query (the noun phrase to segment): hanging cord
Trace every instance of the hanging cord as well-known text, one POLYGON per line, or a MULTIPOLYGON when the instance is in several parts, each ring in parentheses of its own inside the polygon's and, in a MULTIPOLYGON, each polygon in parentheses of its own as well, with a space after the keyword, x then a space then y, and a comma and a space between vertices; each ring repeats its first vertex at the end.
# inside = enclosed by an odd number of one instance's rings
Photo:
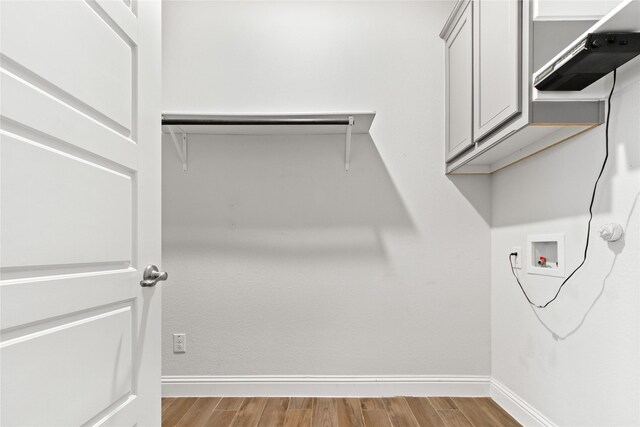
POLYGON ((609 156, 609 131, 611 107, 611 98, 615 88, 616 80, 616 69, 613 70, 613 82, 611 90, 608 97, 608 103, 605 132, 605 156, 598 176, 595 182, 589 207, 589 217, 586 236, 586 241, 584 251, 583 260, 561 284, 553 298, 541 306, 531 300, 523 287, 515 271, 513 263, 513 257, 519 255, 514 252, 509 255, 509 261, 512 273, 529 304, 538 308, 545 308, 554 301, 555 301, 564 286, 571 278, 586 262, 589 244, 589 239, 593 215, 592 211, 595 199, 597 188, 606 166, 609 156))

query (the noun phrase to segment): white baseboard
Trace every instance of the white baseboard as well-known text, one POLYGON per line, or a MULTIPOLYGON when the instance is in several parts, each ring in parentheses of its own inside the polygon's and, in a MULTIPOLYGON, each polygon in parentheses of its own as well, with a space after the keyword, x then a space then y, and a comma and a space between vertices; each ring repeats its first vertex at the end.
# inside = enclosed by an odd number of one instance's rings
POLYGON ((490 388, 490 377, 486 376, 362 376, 162 376, 162 395, 166 397, 207 396, 300 396, 337 397, 414 396, 467 396, 472 397, 489 396, 490 388))
POLYGON ((490 382, 490 397, 495 401, 513 417, 525 427, 555 427, 556 425, 512 391, 496 380, 492 378, 490 382))

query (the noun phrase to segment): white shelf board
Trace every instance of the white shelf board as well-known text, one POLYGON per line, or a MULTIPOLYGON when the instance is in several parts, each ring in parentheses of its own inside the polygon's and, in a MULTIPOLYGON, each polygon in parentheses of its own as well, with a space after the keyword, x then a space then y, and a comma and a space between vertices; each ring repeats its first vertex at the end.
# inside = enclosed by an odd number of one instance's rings
MULTIPOLYGON (((578 42, 584 38, 590 33, 603 32, 640 32, 640 0, 625 0, 616 7, 577 38, 537 71, 533 74, 532 83, 538 74, 552 64, 566 53, 578 42)), ((591 100, 604 99, 607 94, 607 89, 611 86, 610 81, 611 77, 608 76, 594 83, 582 91, 539 91, 532 86, 532 96, 534 101, 543 100, 591 100)), ((637 57, 631 61, 638 61, 637 57)))
MULTIPOLYGON (((368 134, 376 113, 372 112, 332 112, 310 113, 225 113, 169 112, 161 114, 166 119, 235 119, 250 120, 273 119, 313 119, 346 120, 350 117, 354 117, 354 124, 352 128, 352 134, 368 134)), ((287 124, 285 125, 173 125, 178 133, 218 135, 265 135, 306 134, 310 135, 317 134, 345 134, 346 125, 297 125, 287 124)), ((162 125, 163 133, 169 133, 168 126, 162 125)))

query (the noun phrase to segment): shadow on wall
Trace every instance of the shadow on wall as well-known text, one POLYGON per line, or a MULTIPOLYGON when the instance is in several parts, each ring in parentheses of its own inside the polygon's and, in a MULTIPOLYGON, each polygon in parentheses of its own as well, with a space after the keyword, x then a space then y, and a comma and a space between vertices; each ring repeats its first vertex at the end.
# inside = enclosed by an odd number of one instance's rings
MULTIPOLYGON (((502 197, 508 197, 508 201, 495 200, 494 204, 505 206, 510 205, 512 209, 497 209, 493 212, 492 225, 496 227, 515 225, 532 220, 538 221, 555 220, 560 218, 586 215, 594 184, 605 155, 605 123, 595 129, 494 174, 494 189, 497 185, 502 193, 502 197)), ((603 176, 598 187, 594 212, 601 213, 611 212, 611 201, 612 179, 618 175, 640 168, 640 122, 638 118, 638 107, 640 103, 640 81, 626 86, 627 75, 640 71, 640 61, 623 69, 612 98, 609 139, 609 159, 603 176), (618 162, 619 154, 624 154, 625 163, 618 162), (622 166, 628 170, 617 170, 622 166)))
MULTIPOLYGON (((590 132, 524 160, 509 168, 495 174, 499 186, 505 189, 513 209, 497 209, 492 219, 491 204, 477 188, 479 181, 475 175, 448 175, 451 181, 487 223, 497 227, 515 225, 533 219, 542 221, 587 214, 592 190, 605 154, 605 123, 590 132)), ((618 174, 616 160, 618 147, 626 152, 626 166, 630 171, 640 167, 640 144, 638 140, 640 133, 640 122, 637 117, 640 94, 640 81, 630 89, 619 85, 612 98, 613 106, 611 114, 610 139, 609 143, 610 155, 604 175, 599 184, 595 208, 600 213, 610 211, 611 178, 618 174)), ((624 73, 640 72, 640 61, 624 73)), ((508 204, 502 200, 502 205, 508 204)))
MULTIPOLYGON (((601 126, 550 149, 546 150, 494 174, 493 179, 493 186, 494 211, 492 215, 492 225, 497 228, 532 222, 554 221, 562 218, 581 217, 587 215, 594 184, 605 156, 605 125, 601 126)), ((611 177, 616 175, 616 140, 610 138, 610 155, 605 172, 599 184, 593 212, 604 213, 610 211, 611 203, 611 177)))
POLYGON ((352 140, 351 171, 344 172, 344 135, 190 135, 188 149, 188 171, 183 173, 170 140, 165 135, 163 147, 163 240, 172 244, 186 243, 190 249, 205 248, 209 251, 269 257, 275 256, 314 257, 348 255, 352 257, 385 257, 381 229, 413 229, 413 224, 370 135, 354 135, 352 140))
POLYGON ((636 77, 640 75, 640 59, 639 57, 621 67, 618 79, 619 83, 612 99, 613 105, 611 115, 616 117, 612 121, 611 133, 612 141, 619 141, 624 147, 626 154, 627 162, 626 166, 631 170, 635 170, 640 168, 640 120, 638 120, 638 115, 640 111, 640 80, 636 77), (616 97, 620 98, 616 103, 616 97), (619 125, 615 126, 616 121, 619 125))
MULTIPOLYGON (((610 268, 602 281, 600 291, 595 297, 576 326, 568 331, 561 334, 554 331, 552 327, 542 318, 534 307, 530 306, 532 311, 539 321, 552 335, 555 340, 564 340, 570 337, 580 329, 598 301, 604 294, 608 280, 612 274, 618 258, 625 246, 625 234, 621 239, 617 241, 608 243, 608 247, 614 254, 614 255, 610 268)), ((631 208, 627 217, 626 223, 623 227, 624 230, 628 230, 634 212, 639 198, 640 198, 640 193, 637 193, 631 208)))
MULTIPOLYGON (((630 270, 628 262, 630 254, 623 254, 626 243, 631 244, 631 251, 638 242, 621 240, 607 244, 613 256, 610 261, 597 233, 598 228, 610 217, 615 221, 627 220, 622 226, 626 234, 634 227, 633 221, 640 195, 634 172, 640 165, 640 145, 638 139, 640 123, 637 119, 640 106, 640 81, 626 87, 622 85, 613 93, 612 102, 608 163, 597 190, 587 261, 581 270, 567 284, 561 295, 571 294, 571 299, 562 298, 574 307, 560 318, 554 315, 554 311, 531 308, 538 321, 556 340, 565 340, 580 330, 607 288, 608 283, 618 274, 618 286, 630 270), (616 208, 612 204, 612 199, 617 201, 616 208)), ((604 157, 605 125, 595 130, 498 173, 493 178, 494 203, 493 226, 496 231, 513 229, 520 226, 538 230, 542 227, 554 227, 553 232, 561 231, 579 236, 580 246, 573 246, 575 260, 566 273, 572 272, 581 260, 588 217, 588 209, 594 183, 604 157), (555 220, 567 220, 576 225, 560 225, 543 223, 555 220)), ((548 286, 555 290, 561 281, 551 281, 523 274, 525 288, 536 291, 548 286)))
POLYGON ((448 179, 454 184, 457 189, 465 198, 488 225, 491 225, 492 218, 491 217, 491 199, 487 197, 486 188, 485 175, 480 178, 476 175, 447 175, 448 179))

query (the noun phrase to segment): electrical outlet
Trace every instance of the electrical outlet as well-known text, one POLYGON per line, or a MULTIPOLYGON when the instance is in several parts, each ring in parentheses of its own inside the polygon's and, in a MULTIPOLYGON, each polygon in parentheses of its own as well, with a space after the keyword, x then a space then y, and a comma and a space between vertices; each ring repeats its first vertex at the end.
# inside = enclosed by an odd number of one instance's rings
POLYGON ((522 249, 521 247, 512 247, 510 254, 511 253, 517 253, 517 255, 512 257, 511 258, 511 262, 512 262, 515 269, 522 269, 522 260, 523 256, 522 249))
POLYGON ((180 334, 173 334, 173 352, 176 353, 185 353, 186 351, 186 334, 182 333, 178 333, 180 334))

